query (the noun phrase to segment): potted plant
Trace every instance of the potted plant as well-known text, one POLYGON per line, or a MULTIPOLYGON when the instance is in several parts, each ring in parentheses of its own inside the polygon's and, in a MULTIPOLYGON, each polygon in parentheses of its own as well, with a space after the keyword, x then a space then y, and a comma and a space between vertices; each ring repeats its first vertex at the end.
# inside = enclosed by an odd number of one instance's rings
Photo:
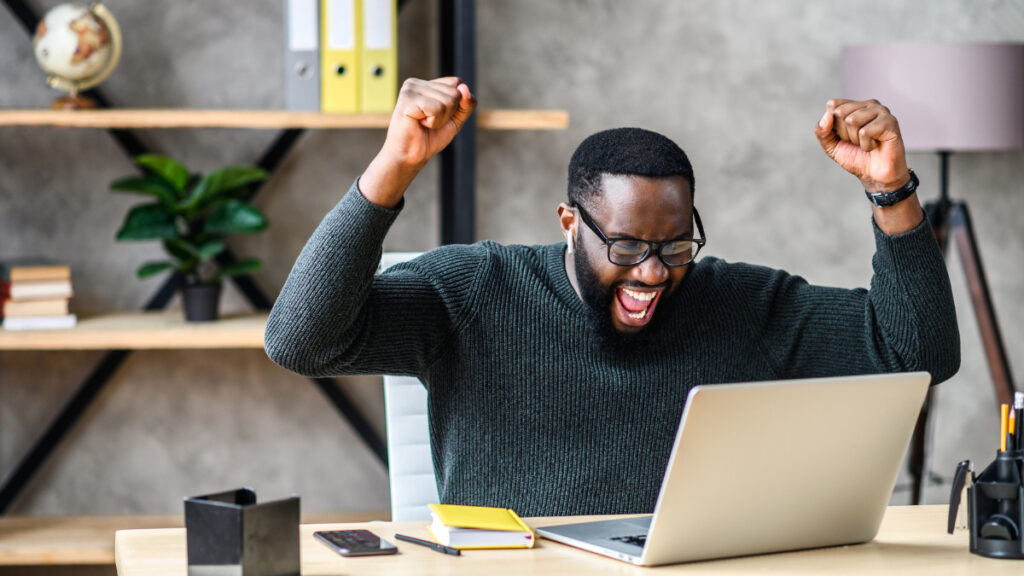
POLYGON ((228 277, 250 273, 261 267, 259 259, 251 258, 226 266, 219 266, 215 258, 227 249, 225 238, 234 234, 249 234, 261 231, 267 226, 266 217, 247 201, 248 185, 265 179, 268 173, 255 166, 231 166, 203 175, 190 175, 186 167, 171 158, 154 154, 142 154, 134 160, 144 171, 144 175, 119 179, 111 184, 111 191, 137 193, 155 198, 155 201, 136 205, 129 211, 116 235, 116 241, 160 240, 169 256, 168 260, 146 262, 137 271, 137 277, 144 278, 166 271, 174 271, 184 278, 182 289, 186 321, 204 321, 216 319, 222 280, 228 277))

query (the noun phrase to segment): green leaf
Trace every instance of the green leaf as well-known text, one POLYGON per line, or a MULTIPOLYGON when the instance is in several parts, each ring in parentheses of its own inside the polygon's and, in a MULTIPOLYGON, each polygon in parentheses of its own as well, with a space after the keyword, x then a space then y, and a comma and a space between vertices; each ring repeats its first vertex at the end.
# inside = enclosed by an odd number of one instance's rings
POLYGON ((168 238, 163 241, 165 250, 174 257, 182 261, 194 260, 198 255, 194 246, 190 243, 179 238, 168 238))
POLYGON ((166 238, 173 238, 178 234, 173 213, 162 203, 137 205, 129 211, 121 228, 116 235, 116 240, 146 240, 166 238))
POLYGON ((183 165, 168 157, 155 154, 143 154, 135 157, 135 162, 160 177, 169 184, 178 195, 183 195, 189 177, 188 171, 183 165))
POLYGON ((261 268, 261 262, 254 258, 250 258, 225 267, 221 269, 214 279, 218 281, 225 278, 246 274, 257 271, 261 268))
POLYGON ((219 240, 211 240, 198 247, 197 251, 197 255, 200 261, 208 261, 215 257, 226 249, 226 246, 224 242, 219 240))
POLYGON ((134 192, 155 197, 161 200, 170 206, 173 206, 177 200, 175 190, 166 181, 161 178, 151 174, 148 174, 141 177, 133 177, 121 179, 116 181, 111 184, 111 190, 118 192, 134 192))
POLYGON ((137 277, 141 279, 146 278, 167 270, 174 268, 175 264, 167 261, 159 261, 155 262, 145 262, 137 271, 137 277))
POLYGON ((228 167, 210 174, 216 178, 220 186, 212 192, 216 194, 237 189, 257 181, 261 181, 267 178, 268 174, 265 170, 254 166, 243 165, 228 167))
POLYGON ((259 168, 251 166, 234 166, 213 172, 202 178, 192 191, 188 201, 188 207, 194 211, 210 204, 224 195, 237 190, 253 182, 264 180, 267 176, 267 172, 259 168))
POLYGON ((212 211, 205 221, 205 231, 214 234, 244 234, 257 232, 266 228, 267 221, 264 215, 256 208, 239 200, 229 200, 212 211))

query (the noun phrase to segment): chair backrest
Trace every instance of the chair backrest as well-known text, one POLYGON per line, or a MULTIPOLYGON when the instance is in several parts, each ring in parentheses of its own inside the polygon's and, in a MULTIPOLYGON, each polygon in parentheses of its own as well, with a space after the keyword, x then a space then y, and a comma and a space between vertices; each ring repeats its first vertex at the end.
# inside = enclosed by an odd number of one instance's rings
MULTIPOLYGON (((431 520, 427 503, 438 503, 439 499, 430 448, 427 409, 427 392, 421 381, 415 377, 383 375, 386 419, 392 521, 431 520)), ((415 257, 419 253, 392 252, 383 254, 379 268, 383 270, 395 264, 415 257)))

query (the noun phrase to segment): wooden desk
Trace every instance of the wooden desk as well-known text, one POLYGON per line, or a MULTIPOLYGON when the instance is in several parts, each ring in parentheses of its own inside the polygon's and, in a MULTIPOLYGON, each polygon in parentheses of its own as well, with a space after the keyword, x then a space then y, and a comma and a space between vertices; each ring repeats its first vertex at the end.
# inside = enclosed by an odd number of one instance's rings
MULTIPOLYGON (((182 515, 169 516, 73 517, 0 517, 0 566, 114 565, 114 541, 116 532, 130 530, 180 527, 184 525, 182 515)), ((375 512, 336 514, 316 514, 302 515, 305 522, 358 522, 387 516, 387 511, 375 512)))
POLYGON ((116 532, 127 529, 145 529, 178 527, 183 526, 182 516, 125 516, 118 517, 0 517, 0 566, 25 565, 112 565, 114 558, 112 541, 116 532))
MULTIPOLYGON (((948 574, 1024 574, 1024 561, 992 560, 968 553, 968 537, 966 532, 949 535, 945 534, 946 506, 889 507, 877 539, 868 544, 662 567, 656 569, 658 574, 823 574, 898 574, 902 576, 948 574)), ((395 556, 343 559, 312 538, 312 531, 321 529, 366 528, 392 541, 396 532, 428 538, 423 522, 301 525, 302 575, 397 575, 420 574, 470 575, 553 574, 650 574, 651 569, 638 567, 542 539, 534 550, 497 550, 465 551, 461 557, 447 556, 419 546, 398 542, 400 553, 395 556)), ((185 576, 187 572, 184 529, 118 531, 115 538, 116 565, 120 576, 185 576)), ((565 521, 556 517, 526 520, 534 527, 565 521)))

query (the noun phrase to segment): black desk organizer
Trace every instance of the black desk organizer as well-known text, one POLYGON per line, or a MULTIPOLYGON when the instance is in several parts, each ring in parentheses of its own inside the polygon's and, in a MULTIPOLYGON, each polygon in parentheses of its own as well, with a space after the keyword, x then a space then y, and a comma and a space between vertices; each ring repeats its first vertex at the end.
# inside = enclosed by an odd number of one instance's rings
POLYGON ((236 490, 189 498, 184 502, 189 576, 300 576, 299 538, 300 498, 296 496, 257 505, 255 492, 248 487, 236 490))
MULTIPOLYGON (((970 552, 986 557, 1005 559, 1024 559, 1024 539, 1022 533, 1024 518, 1024 468, 1024 452, 1017 450, 998 452, 996 459, 985 468, 980 475, 974 477, 972 485, 968 487, 968 525, 970 532, 970 552)), ((948 533, 952 533, 962 490, 970 467, 969 460, 959 464, 952 488, 949 515, 948 533)))

